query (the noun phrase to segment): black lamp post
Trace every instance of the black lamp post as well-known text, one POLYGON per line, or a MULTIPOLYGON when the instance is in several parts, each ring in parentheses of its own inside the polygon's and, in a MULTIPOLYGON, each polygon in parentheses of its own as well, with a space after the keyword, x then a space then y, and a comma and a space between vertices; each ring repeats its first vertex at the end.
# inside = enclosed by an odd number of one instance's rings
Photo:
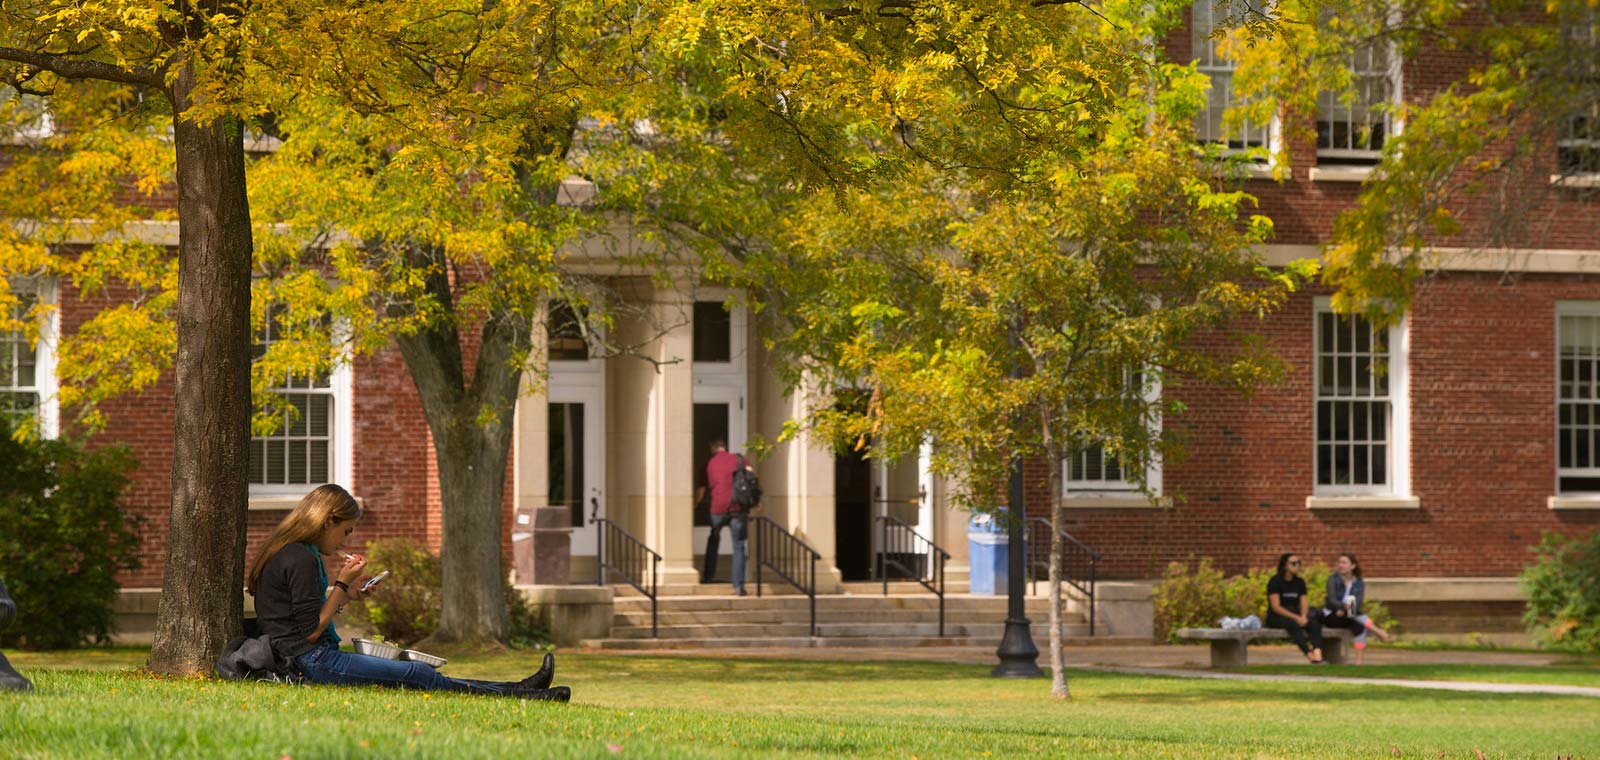
MULTIPOLYGON (((1026 616, 1025 601, 1025 563, 1024 554, 1026 518, 1023 483, 1023 464, 1021 456, 1014 454, 1011 461, 1009 484, 1008 529, 1008 613, 1002 640, 997 651, 1000 662, 991 673, 992 677, 1015 678, 1041 678, 1045 675, 1037 664, 1039 652, 1031 636, 1031 623, 1026 616)), ((1009 335, 1014 349, 1020 342, 1019 327, 1014 321, 1009 335)), ((1020 361, 1015 361, 1010 375, 1016 379, 1022 376, 1020 361)))

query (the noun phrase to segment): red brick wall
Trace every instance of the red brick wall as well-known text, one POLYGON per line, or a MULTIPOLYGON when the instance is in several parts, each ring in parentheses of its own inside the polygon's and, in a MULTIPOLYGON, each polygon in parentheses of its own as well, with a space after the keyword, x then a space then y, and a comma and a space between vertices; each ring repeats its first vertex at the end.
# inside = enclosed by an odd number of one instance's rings
MULTIPOLYGON (((1165 466, 1164 493, 1182 497, 1168 510, 1073 510, 1070 531, 1103 554, 1107 577, 1155 577, 1166 562, 1207 555, 1229 572, 1268 566, 1285 550, 1331 561, 1340 551, 1356 552, 1368 574, 1379 576, 1507 576, 1523 568, 1542 531, 1589 531, 1600 525, 1600 512, 1557 512, 1546 507, 1555 485, 1554 333, 1556 300, 1600 300, 1600 279, 1576 275, 1537 275, 1503 280, 1499 274, 1451 274, 1436 277, 1421 288, 1409 325, 1412 491, 1422 501, 1420 510, 1307 510, 1305 503, 1313 485, 1312 294, 1297 296, 1284 310, 1256 328, 1289 365, 1284 383, 1258 391, 1251 399, 1199 384, 1169 383, 1167 389, 1190 407, 1187 413, 1166 421, 1188 437, 1187 460, 1165 466)), ((1035 460, 1026 470, 1030 514, 1049 514, 1046 463, 1035 460)))

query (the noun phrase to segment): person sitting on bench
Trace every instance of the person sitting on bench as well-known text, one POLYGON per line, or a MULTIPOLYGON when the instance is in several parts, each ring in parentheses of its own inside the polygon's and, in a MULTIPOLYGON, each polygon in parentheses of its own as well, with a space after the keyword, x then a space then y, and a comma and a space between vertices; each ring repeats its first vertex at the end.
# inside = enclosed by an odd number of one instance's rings
POLYGON ((1344 553, 1339 556, 1335 566, 1335 572, 1328 578, 1326 599, 1321 614, 1321 621, 1324 627, 1349 629, 1354 634, 1355 664, 1361 664, 1366 646, 1366 635, 1369 630, 1386 642, 1390 640, 1389 634, 1373 623, 1370 617, 1364 613, 1364 583, 1360 566, 1354 554, 1344 553))
POLYGON ((532 675, 518 682, 491 682, 449 678, 421 662, 394 660, 339 650, 340 640, 332 620, 346 601, 362 597, 359 584, 366 561, 361 556, 345 554, 330 591, 324 557, 336 557, 363 512, 358 502, 342 487, 328 483, 308 493, 267 539, 247 574, 246 590, 255 596, 260 633, 270 638, 272 649, 314 684, 373 685, 413 689, 474 693, 563 702, 571 698, 568 687, 549 688, 554 669, 553 656, 546 655, 544 665, 532 675))
POLYGON ((1310 663, 1323 664, 1322 648, 1323 642, 1320 620, 1310 614, 1309 604, 1305 582, 1300 576, 1301 560, 1295 553, 1285 553, 1279 558, 1276 574, 1270 579, 1267 587, 1268 611, 1264 626, 1286 630, 1310 663))

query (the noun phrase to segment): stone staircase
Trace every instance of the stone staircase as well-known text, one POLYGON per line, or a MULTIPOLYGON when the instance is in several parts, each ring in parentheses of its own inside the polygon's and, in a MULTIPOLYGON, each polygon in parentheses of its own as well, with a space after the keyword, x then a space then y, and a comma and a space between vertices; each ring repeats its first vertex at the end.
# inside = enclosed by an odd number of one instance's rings
MULTIPOLYGON (((732 596, 726 584, 690 584, 663 587, 658 597, 658 637, 651 638, 650 600, 627 587, 618 587, 610 637, 581 641, 583 647, 598 649, 725 649, 771 647, 872 647, 999 646, 1008 605, 1005 597, 947 593, 944 637, 938 636, 938 598, 915 583, 891 583, 886 597, 881 583, 846 583, 841 594, 817 596, 818 637, 809 635, 809 599, 791 588, 769 585, 758 599, 751 584, 749 597, 732 596)), ((1079 599, 1067 599, 1068 635, 1074 643, 1124 643, 1103 635, 1089 639, 1087 615, 1079 599)), ((1027 611, 1037 643, 1048 642, 1048 599, 1041 596, 1027 599, 1027 611)))

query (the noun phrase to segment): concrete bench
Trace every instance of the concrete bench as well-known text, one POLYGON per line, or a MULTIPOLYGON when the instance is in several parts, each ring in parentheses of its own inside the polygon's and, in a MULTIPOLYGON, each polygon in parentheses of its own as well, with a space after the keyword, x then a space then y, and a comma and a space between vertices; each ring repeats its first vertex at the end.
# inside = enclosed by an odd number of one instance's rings
MULTIPOLYGON (((1180 639, 1210 641, 1211 668, 1247 666, 1247 647, 1250 642, 1260 640, 1290 640, 1289 632, 1275 628, 1266 628, 1255 630, 1229 630, 1217 628, 1184 628, 1177 632, 1180 639)), ((1323 657, 1328 663, 1341 664, 1346 661, 1347 642, 1353 638, 1349 630, 1337 628, 1323 628, 1323 657)))

